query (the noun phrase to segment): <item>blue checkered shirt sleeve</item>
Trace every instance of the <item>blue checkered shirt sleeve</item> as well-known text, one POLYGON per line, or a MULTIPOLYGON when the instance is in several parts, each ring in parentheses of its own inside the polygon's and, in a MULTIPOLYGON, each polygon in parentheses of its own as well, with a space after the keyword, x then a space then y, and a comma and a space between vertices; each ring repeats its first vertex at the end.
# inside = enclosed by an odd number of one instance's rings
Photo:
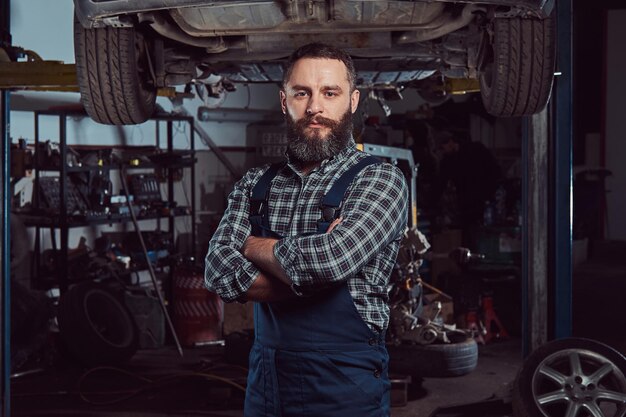
POLYGON ((218 294, 224 301, 229 302, 241 300, 259 274, 259 269, 241 254, 240 250, 250 233, 251 227, 249 221, 249 200, 250 190, 268 166, 249 170, 244 177, 236 183, 228 198, 228 205, 219 225, 209 243, 208 251, 205 260, 205 286, 210 290, 218 294))

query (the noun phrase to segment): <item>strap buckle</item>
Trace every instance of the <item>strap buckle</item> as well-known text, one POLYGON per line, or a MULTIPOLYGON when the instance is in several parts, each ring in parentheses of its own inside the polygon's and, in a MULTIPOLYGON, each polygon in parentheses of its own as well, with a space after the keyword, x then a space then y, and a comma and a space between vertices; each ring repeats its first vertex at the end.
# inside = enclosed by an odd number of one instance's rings
POLYGON ((324 205, 320 207, 322 211, 322 216, 321 220, 327 222, 331 222, 335 220, 338 216, 340 209, 339 207, 325 206, 324 205))
POLYGON ((262 215, 264 210, 265 205, 265 201, 256 201, 252 200, 254 201, 250 201, 250 215, 262 215))

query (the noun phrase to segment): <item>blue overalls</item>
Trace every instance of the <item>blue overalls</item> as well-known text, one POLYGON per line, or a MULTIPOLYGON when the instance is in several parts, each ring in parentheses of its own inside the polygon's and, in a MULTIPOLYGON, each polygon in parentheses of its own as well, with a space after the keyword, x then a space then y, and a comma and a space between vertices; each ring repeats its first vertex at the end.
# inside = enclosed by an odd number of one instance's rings
MULTIPOLYGON (((245 417, 388 417, 390 384, 388 376, 388 356, 384 343, 384 334, 376 335, 366 324, 358 312, 345 282, 340 285, 310 297, 300 297, 294 300, 269 303, 254 303, 255 341, 251 351, 244 413, 245 417)), ((252 234, 256 236, 281 238, 270 230, 267 212, 267 197, 271 181, 284 164, 274 164, 262 177, 252 191, 250 220, 252 225, 252 234)), ((368 157, 356 164, 337 180, 323 199, 321 219, 318 223, 318 233, 324 233, 338 214, 341 201, 349 185, 361 169, 370 164, 379 162, 378 158, 368 157)))

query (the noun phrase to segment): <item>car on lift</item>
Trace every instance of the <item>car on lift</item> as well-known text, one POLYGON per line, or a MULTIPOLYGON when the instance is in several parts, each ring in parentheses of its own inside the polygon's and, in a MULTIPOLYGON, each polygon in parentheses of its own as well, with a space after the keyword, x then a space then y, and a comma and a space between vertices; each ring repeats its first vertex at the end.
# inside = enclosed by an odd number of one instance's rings
POLYGON ((228 86, 239 83, 282 82, 283 62, 295 48, 312 41, 319 41, 345 48, 355 60, 359 87, 377 92, 391 92, 413 87, 426 94, 431 85, 440 86, 447 80, 460 79, 478 81, 485 110, 495 116, 517 116, 537 113, 545 107, 550 95, 554 73, 555 49, 554 0, 454 0, 255 0, 251 1, 229 0, 75 0, 74 42, 77 73, 82 102, 88 114, 98 122, 108 124, 136 124, 145 121, 155 111, 157 91, 162 88, 193 84, 218 77, 228 86))

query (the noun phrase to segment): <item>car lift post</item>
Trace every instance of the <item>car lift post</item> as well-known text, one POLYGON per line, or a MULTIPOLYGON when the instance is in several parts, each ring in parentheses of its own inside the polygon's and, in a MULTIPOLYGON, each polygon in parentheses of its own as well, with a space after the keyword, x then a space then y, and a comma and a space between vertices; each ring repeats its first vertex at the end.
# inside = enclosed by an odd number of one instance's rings
POLYGON ((536 348, 550 340, 570 336, 572 329, 571 315, 572 293, 571 243, 572 237, 572 106, 572 0, 559 0, 553 13, 557 27, 555 32, 557 47, 556 67, 552 98, 545 110, 536 115, 525 117, 523 125, 523 144, 522 148, 523 178, 522 206, 524 223, 523 239, 522 284, 522 352, 525 357, 536 348))

